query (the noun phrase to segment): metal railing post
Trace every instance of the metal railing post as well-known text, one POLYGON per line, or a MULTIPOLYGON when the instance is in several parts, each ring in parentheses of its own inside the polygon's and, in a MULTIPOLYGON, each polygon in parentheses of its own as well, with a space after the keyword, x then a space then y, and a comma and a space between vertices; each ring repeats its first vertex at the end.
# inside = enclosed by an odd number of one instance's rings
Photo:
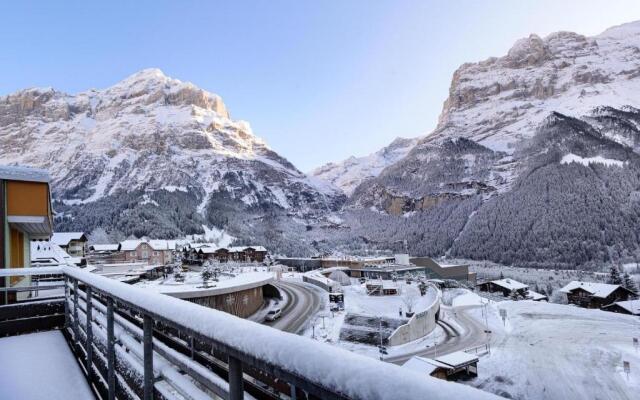
POLYGON ((244 397, 243 380, 242 365, 241 361, 231 356, 228 357, 229 379, 229 389, 230 393, 229 400, 242 400, 244 397))
POLYGON ((107 349, 108 375, 107 379, 108 387, 108 400, 115 400, 115 346, 114 323, 114 302, 113 298, 109 297, 107 299, 107 349))
POLYGON ((86 350, 86 367, 89 381, 93 381, 93 371, 92 364, 93 352, 92 343, 93 339, 92 320, 92 288, 87 285, 85 293, 86 293, 86 350))
POLYGON ((70 322, 70 312, 69 303, 70 297, 69 286, 68 288, 69 281, 68 276, 65 275, 64 280, 64 308, 65 320, 64 327, 65 329, 69 328, 70 322))
POLYGON ((143 320, 143 353, 144 361, 144 400, 153 400, 154 386, 153 361, 153 321, 151 317, 147 315, 144 315, 143 320))
POLYGON ((74 278, 74 300, 73 298, 74 306, 74 311, 73 309, 74 314, 73 327, 74 338, 74 342, 78 343, 79 341, 78 315, 78 280, 74 278))

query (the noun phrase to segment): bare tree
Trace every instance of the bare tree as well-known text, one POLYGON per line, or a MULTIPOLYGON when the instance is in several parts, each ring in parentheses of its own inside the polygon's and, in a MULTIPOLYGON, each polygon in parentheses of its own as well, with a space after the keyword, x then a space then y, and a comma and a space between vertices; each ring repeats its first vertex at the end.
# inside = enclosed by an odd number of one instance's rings
POLYGON ((420 296, 417 290, 412 287, 405 287, 401 296, 401 298, 407 309, 407 313, 411 314, 413 312, 413 308, 416 304, 420 296))

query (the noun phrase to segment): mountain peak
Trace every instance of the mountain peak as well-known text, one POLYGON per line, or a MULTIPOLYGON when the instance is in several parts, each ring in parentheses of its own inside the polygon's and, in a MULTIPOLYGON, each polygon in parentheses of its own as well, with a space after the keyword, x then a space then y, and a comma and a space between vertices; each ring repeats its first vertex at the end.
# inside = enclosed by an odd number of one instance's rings
POLYGON ((549 58, 551 54, 544 40, 535 34, 531 34, 529 37, 518 40, 508 52, 506 59, 509 66, 517 68, 537 65, 549 58))
POLYGON ((145 68, 131 75, 124 79, 124 81, 129 81, 150 80, 166 80, 170 79, 161 69, 157 68, 145 68))

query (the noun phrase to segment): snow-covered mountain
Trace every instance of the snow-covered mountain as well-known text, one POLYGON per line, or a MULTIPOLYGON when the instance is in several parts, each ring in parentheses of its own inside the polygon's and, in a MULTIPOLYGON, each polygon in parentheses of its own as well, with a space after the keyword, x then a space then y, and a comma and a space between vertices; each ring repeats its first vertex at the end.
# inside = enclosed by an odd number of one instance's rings
POLYGON ((309 174, 334 185, 342 189, 347 195, 351 195, 356 187, 366 180, 378 176, 383 169, 393 164, 405 156, 415 145, 418 141, 418 138, 397 138, 387 146, 376 152, 363 157, 351 157, 343 161, 335 163, 328 163, 310 172, 309 174))
POLYGON ((144 234, 161 237, 185 233, 201 233, 203 224, 235 229, 241 224, 233 213, 242 211, 247 218, 286 215, 303 220, 312 219, 340 206, 343 196, 338 189, 307 177, 255 135, 247 122, 231 119, 221 98, 191 84, 167 77, 159 69, 147 69, 136 73, 107 89, 88 91, 72 95, 49 88, 26 89, 0 98, 0 164, 6 163, 37 166, 50 170, 59 228, 88 229, 98 225, 125 234, 144 234))
POLYGON ((571 267, 640 256, 640 224, 640 202, 640 21, 609 29, 594 38, 567 32, 554 33, 543 39, 534 35, 516 42, 505 56, 463 65, 454 73, 450 91, 435 131, 422 139, 403 157, 354 190, 346 209, 358 218, 343 217, 367 242, 390 247, 407 237, 412 253, 457 256, 525 265, 571 267))

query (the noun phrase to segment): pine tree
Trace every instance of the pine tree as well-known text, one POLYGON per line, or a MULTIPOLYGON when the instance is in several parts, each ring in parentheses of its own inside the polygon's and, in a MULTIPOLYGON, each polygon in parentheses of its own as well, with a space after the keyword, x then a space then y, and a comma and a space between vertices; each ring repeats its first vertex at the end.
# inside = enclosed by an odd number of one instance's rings
POLYGON ((620 273, 617 267, 618 266, 613 265, 610 267, 609 282, 607 283, 618 285, 622 285, 623 281, 621 277, 620 278, 620 273))
POLYGON ((627 289, 635 293, 637 293, 637 288, 635 283, 632 277, 626 272, 623 275, 623 286, 627 289))

